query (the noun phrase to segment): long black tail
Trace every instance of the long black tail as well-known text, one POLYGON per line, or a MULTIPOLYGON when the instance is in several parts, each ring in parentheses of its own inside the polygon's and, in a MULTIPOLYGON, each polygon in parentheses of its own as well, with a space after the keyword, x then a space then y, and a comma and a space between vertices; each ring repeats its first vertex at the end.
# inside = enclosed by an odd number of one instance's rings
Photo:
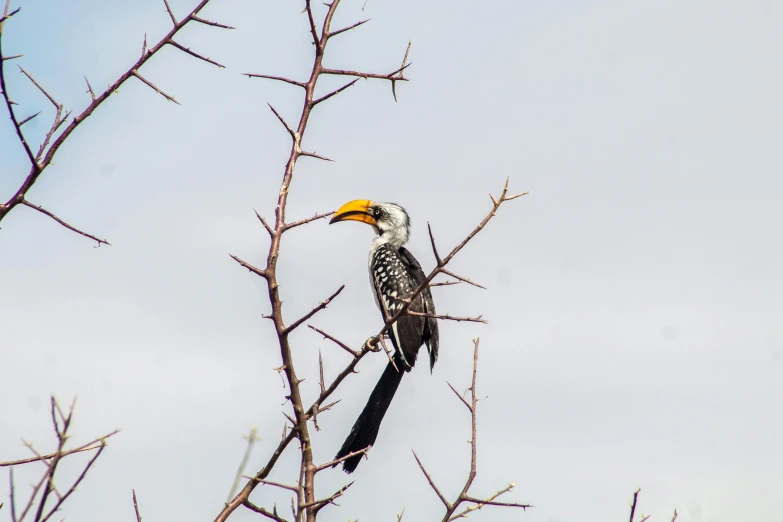
MULTIPOLYGON (((334 459, 338 459, 352 453, 366 448, 374 444, 383 418, 405 373, 402 367, 402 361, 396 361, 399 372, 390 361, 372 392, 366 405, 353 426, 349 435, 334 459)), ((357 468, 364 454, 358 454, 343 461, 343 468, 346 473, 351 473, 357 468)))

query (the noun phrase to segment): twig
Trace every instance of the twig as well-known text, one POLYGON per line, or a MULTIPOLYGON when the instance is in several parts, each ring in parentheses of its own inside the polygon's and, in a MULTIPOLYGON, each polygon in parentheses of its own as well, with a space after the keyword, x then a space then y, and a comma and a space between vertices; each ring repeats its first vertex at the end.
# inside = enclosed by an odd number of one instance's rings
POLYGON ((281 517, 274 512, 270 512, 264 508, 257 506, 248 500, 243 502, 244 506, 249 509, 264 516, 277 522, 287 522, 287 520, 281 517))
POLYGON ((274 80, 283 82, 297 86, 302 88, 306 88, 306 83, 294 80, 284 77, 269 75, 253 73, 241 73, 249 78, 258 78, 274 80))
MULTIPOLYGON (((169 42, 173 41, 174 36, 190 22, 195 21, 225 28, 231 27, 215 23, 211 23, 196 16, 211 0, 201 0, 191 12, 178 23, 167 3, 165 4, 175 26, 156 44, 145 53, 101 93, 97 97, 85 77, 92 101, 84 110, 69 122, 55 139, 54 134, 68 119, 68 115, 60 119, 60 108, 52 128, 43 141, 37 157, 33 152, 22 133, 12 107, 14 103, 10 100, 6 86, 4 68, 5 60, 0 61, 0 88, 19 140, 25 150, 30 161, 30 169, 28 174, 12 196, 4 204, 0 204, 0 221, 18 205, 23 204, 27 193, 38 180, 41 175, 52 163, 54 156, 76 128, 92 114, 107 99, 113 94, 129 79, 135 76, 171 101, 176 101, 161 91, 139 74, 140 68, 169 42)), ((37 85, 56 107, 60 107, 46 92, 37 85)), ((3 22, 19 10, 18 9, 9 15, 3 15, 3 22)), ((2 44, 2 31, 0 31, 0 44, 2 44)), ((2 49, 0 45, 0 56, 2 56, 2 49)))
POLYGON ((145 78, 139 73, 137 71, 133 71, 132 74, 134 76, 151 88, 157 93, 161 95, 169 101, 176 103, 177 105, 181 105, 175 98, 169 95, 160 89, 153 83, 145 78))
POLYGON ((225 68, 225 66, 207 57, 202 56, 181 45, 173 40, 172 40, 167 43, 186 53, 194 57, 221 68, 225 68))
POLYGON ((358 27, 370 21, 372 19, 367 19, 363 20, 346 27, 329 33, 328 38, 336 36, 340 34, 358 27))
POLYGON ((132 492, 132 496, 133 504, 137 522, 141 522, 142 518, 139 511, 135 489, 133 489, 132 492))
POLYGON ((342 457, 335 459, 324 464, 318 465, 316 468, 316 472, 331 468, 354 456, 362 454, 366 454, 370 448, 368 447, 350 453, 342 457))
POLYGON ((313 221, 327 217, 334 214, 334 210, 330 212, 320 214, 316 213, 314 216, 290 223, 287 223, 284 228, 286 231, 302 225, 307 224, 313 221))
POLYGON ((432 478, 425 468, 416 454, 415 451, 412 450, 414 457, 422 472, 425 476, 428 482, 446 508, 451 511, 452 506, 451 504, 440 491, 435 484, 432 478))
POLYGON ((428 314, 420 312, 408 310, 407 315, 422 317, 433 318, 443 320, 449 320, 459 322, 476 322, 485 324, 489 324, 487 320, 482 319, 482 316, 472 317, 462 317, 452 316, 448 314, 438 315, 440 314, 428 314))
POLYGON ((226 501, 229 502, 233 497, 239 485, 240 479, 244 476, 243 474, 249 460, 254 445, 259 440, 256 436, 257 434, 257 430, 254 426, 247 437, 247 445, 236 474, 226 501))
POLYGON ((110 246, 112 245, 107 240, 98 238, 93 235, 80 230, 66 222, 41 206, 32 203, 24 199, 21 203, 26 206, 35 210, 51 218, 64 227, 78 234, 97 242, 98 246, 104 244, 110 246))
POLYGON ((343 284, 338 290, 325 300, 321 302, 309 312, 299 319, 287 327, 283 329, 282 335, 287 335, 308 320, 318 312, 326 308, 334 298, 340 294, 345 287, 343 284))
POLYGON ((252 272, 262 277, 267 278, 268 276, 267 272, 254 266, 247 263, 236 256, 229 254, 229 256, 242 266, 252 272))
POLYGON ((320 329, 308 324, 307 326, 311 329, 322 335, 325 338, 330 340, 349 353, 355 357, 359 356, 359 353, 351 348, 346 344, 320 329))

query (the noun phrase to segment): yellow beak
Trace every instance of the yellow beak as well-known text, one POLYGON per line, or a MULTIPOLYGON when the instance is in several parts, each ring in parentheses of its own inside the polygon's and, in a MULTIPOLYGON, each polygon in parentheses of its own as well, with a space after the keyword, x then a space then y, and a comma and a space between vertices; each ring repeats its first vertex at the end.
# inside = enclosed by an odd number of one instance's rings
POLYGON ((370 208, 373 204, 373 201, 367 200, 354 200, 345 204, 338 209, 330 221, 330 224, 342 221, 351 220, 359 221, 371 225, 376 225, 376 222, 370 212, 370 208))

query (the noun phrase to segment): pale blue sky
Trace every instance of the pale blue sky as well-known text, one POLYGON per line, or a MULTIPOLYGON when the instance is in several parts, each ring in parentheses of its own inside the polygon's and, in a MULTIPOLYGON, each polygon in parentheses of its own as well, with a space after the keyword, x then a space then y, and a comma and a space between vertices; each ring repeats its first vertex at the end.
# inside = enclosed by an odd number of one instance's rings
MULTIPOLYGON (((445 490, 456 493, 467 464, 468 419, 446 384, 468 383, 472 337, 482 337, 480 368, 480 462, 475 494, 488 494, 513 481, 518 487, 510 498, 537 506, 526 513, 483 509, 476 520, 548 522, 625 520, 633 490, 643 488, 641 510, 667 522, 677 507, 684 522, 780 521, 779 492, 783 487, 783 373, 781 191, 783 4, 771 1, 454 1, 370 0, 343 0, 335 26, 372 16, 372 23, 333 42, 327 64, 386 73, 398 67, 410 38, 412 66, 394 104, 388 84, 363 81, 316 110, 303 143, 337 162, 299 161, 289 206, 291 218, 328 211, 355 197, 397 202, 409 209, 415 228, 410 248, 426 268, 433 266, 425 226, 431 222, 443 251, 457 242, 488 211, 489 197, 510 175, 512 190, 532 193, 502 209, 496 220, 455 261, 454 269, 488 286, 488 292, 462 286, 434 290, 440 311, 466 315, 485 314, 490 325, 443 323, 441 355, 433 375, 421 368, 405 378, 369 460, 363 463, 340 507, 323 510, 323 520, 392 520, 403 507, 411 521, 434 519, 442 508, 416 467, 409 448, 416 450, 445 490)), ((213 0, 205 16, 237 27, 237 31, 189 27, 180 42, 228 66, 221 71, 169 48, 145 67, 143 73, 183 104, 176 107, 136 81, 128 83, 77 130, 28 197, 114 245, 100 248, 27 208, 15 209, 0 229, 0 407, 0 459, 26 457, 19 437, 50 447, 46 397, 79 398, 74 435, 80 439, 123 428, 63 514, 72 521, 133 520, 130 489, 135 487, 147 520, 212 520, 222 506, 244 447, 241 435, 256 425, 263 440, 252 455, 251 469, 266 462, 283 426, 279 362, 260 279, 234 265, 228 252, 260 265, 267 240, 251 209, 271 217, 289 140, 265 104, 270 101, 291 121, 298 115, 301 93, 290 86, 243 78, 242 71, 305 77, 312 50, 300 2, 213 0)), ((171 24, 159 0, 132 1, 27 2, 5 29, 3 47, 68 107, 80 110, 87 102, 82 74, 98 89, 114 80, 139 54, 144 32, 153 43, 171 24)), ((346 290, 314 323, 356 346, 381 326, 365 273, 370 230, 317 223, 286 236, 280 270, 286 318, 296 318, 345 283, 346 290)), ((377 355, 340 391, 341 404, 323 417, 315 442, 316 459, 326 462, 336 451, 385 363, 377 355)), ((26 173, 25 158, 5 115, 0 120, 0 200, 7 197, 26 173)), ((323 349, 327 373, 344 365, 344 354, 307 330, 295 334, 297 361, 316 392, 317 349, 323 349)), ((53 116, 47 102, 10 65, 10 88, 23 114, 45 111, 24 129, 37 144, 53 116)), ((288 503, 277 490, 259 488, 252 498, 257 504, 288 503)), ((347 481, 335 470, 319 486, 325 494, 347 481)), ((290 481, 291 451, 272 478, 290 481)), ((171 3, 180 16, 196 4, 190 0, 171 3)))

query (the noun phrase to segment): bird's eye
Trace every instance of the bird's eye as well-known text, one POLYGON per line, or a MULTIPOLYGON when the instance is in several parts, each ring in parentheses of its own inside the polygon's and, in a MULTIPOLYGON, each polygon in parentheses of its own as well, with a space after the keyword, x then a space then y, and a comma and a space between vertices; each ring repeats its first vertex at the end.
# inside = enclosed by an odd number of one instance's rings
POLYGON ((373 210, 373 214, 375 217, 379 217, 381 214, 381 210, 377 208, 373 210))

